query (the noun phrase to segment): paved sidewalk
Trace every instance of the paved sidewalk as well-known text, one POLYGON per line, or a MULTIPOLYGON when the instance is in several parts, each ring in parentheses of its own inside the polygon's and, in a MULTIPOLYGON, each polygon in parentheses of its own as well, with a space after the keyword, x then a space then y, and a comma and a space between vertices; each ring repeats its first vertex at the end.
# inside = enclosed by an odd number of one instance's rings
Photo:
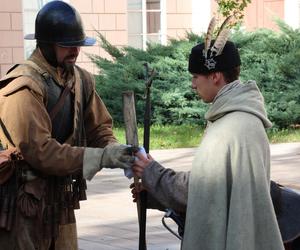
MULTIPOLYGON (((125 178, 121 170, 117 170, 103 169, 88 185, 88 201, 81 202, 81 209, 76 212, 78 224, 78 228, 79 248, 83 250, 138 250, 138 228, 136 206, 132 201, 129 186, 132 181, 125 178)), ((271 175, 272 179, 282 184, 300 190, 300 143, 288 143, 286 144, 277 144, 271 145, 272 164, 271 175)), ((163 213, 155 210, 147 210, 147 250, 180 250, 180 241, 166 230, 162 225, 161 220, 163 213)), ((192 148, 186 149, 162 150, 155 150, 150 152, 152 156, 166 167, 170 167, 176 170, 189 170, 194 153, 196 149, 192 148)), ((174 224, 170 221, 170 225, 174 224)), ((172 227, 176 230, 176 226, 172 227)))

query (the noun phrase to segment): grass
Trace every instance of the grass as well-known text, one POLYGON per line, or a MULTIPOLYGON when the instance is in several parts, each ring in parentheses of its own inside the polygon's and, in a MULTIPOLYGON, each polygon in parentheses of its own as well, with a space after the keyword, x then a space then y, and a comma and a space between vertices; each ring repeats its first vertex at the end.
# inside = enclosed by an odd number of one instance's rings
MULTIPOLYGON (((199 143, 203 133, 203 129, 195 126, 190 126, 186 125, 180 126, 170 126, 172 125, 164 126, 155 125, 151 126, 150 137, 150 149, 163 149, 191 147, 196 147, 199 143)), ((119 128, 114 128, 114 133, 120 143, 125 143, 125 133, 124 128, 117 127, 119 128)), ((143 143, 143 128, 139 127, 138 132, 139 144, 142 145, 143 143)))
POLYGON ((285 129, 277 131, 268 131, 268 136, 271 143, 279 143, 296 142, 300 142, 300 128, 296 128, 298 129, 285 129))
MULTIPOLYGON (((150 132, 150 149, 159 149, 182 148, 197 147, 199 144, 203 134, 204 129, 200 127, 189 125, 176 126, 170 125, 165 126, 153 125, 150 132)), ((286 129, 277 131, 273 130, 267 132, 271 143, 299 142, 300 142, 300 129, 286 129)), ((118 128, 114 128, 114 132, 117 138, 121 143, 125 143, 125 133, 124 128, 116 127, 118 128)), ((138 132, 139 144, 142 145, 143 143, 143 128, 139 127, 138 132)))

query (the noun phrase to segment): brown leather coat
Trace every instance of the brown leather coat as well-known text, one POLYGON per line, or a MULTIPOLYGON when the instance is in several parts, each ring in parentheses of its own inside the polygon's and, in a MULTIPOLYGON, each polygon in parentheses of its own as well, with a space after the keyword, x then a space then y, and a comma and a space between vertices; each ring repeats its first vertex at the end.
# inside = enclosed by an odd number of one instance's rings
POLYGON ((65 143, 59 143, 52 135, 52 123, 46 108, 49 95, 45 83, 39 72, 29 67, 22 70, 18 67, 0 81, 0 117, 8 132, 14 144, 13 146, 0 128, 0 141, 3 146, 9 148, 15 146, 28 164, 30 171, 38 173, 38 177, 23 183, 20 187, 17 196, 16 223, 11 232, 5 232, 0 228, 0 244, 9 249, 43 249, 43 244, 47 250, 52 237, 57 238, 56 242, 62 246, 67 242, 71 242, 76 250, 76 230, 75 225, 67 230, 62 229, 68 226, 64 224, 75 223, 75 218, 73 209, 78 208, 78 200, 81 200, 82 182, 83 157, 85 148, 84 144, 88 147, 104 147, 108 144, 116 141, 112 131, 112 119, 101 99, 95 91, 95 84, 94 79, 86 70, 74 68, 74 73, 66 75, 58 69, 50 66, 39 51, 35 50, 29 60, 34 62, 42 71, 46 72, 60 86, 72 86, 71 90, 73 109, 73 117, 72 132, 65 143), (81 132, 80 126, 82 123, 85 129, 85 144, 78 141, 78 136, 81 132), (45 229, 41 238, 39 235, 41 226, 45 229), (78 183, 74 185, 74 176, 79 176, 78 183), (53 218, 53 216, 57 217, 49 224, 46 220, 53 218), (56 198, 51 197, 55 192, 59 194, 56 198), (64 231, 73 233, 64 235, 64 231), (79 196, 74 195, 74 192, 79 192, 79 196), (6 81, 10 82, 2 88, 6 81), (85 84, 82 92, 81 84, 85 84), (57 208, 61 210, 56 212, 57 208))
MULTIPOLYGON (((43 84, 27 76, 21 76, 17 78, 5 87, 0 90, 0 116, 8 131, 16 147, 21 153, 26 161, 33 167, 46 174, 62 176, 73 173, 82 169, 84 148, 74 145, 77 120, 82 118, 78 116, 80 104, 80 89, 78 81, 78 72, 70 76, 65 80, 62 76, 61 72, 49 65, 37 49, 33 54, 30 59, 37 63, 40 67, 46 69, 55 80, 59 84, 63 86, 69 81, 75 81, 72 91, 75 96, 74 105, 74 132, 70 137, 65 144, 59 144, 55 139, 51 138, 51 121, 48 113, 45 107, 47 100, 47 96, 43 84)), ((109 143, 116 141, 112 131, 112 119, 101 99, 95 91, 94 82, 88 82, 83 84, 93 85, 86 88, 91 90, 83 118, 86 132, 87 146, 92 147, 103 147, 109 143)), ((5 137, 2 131, 0 131, 0 139, 3 145, 12 146, 5 137)))

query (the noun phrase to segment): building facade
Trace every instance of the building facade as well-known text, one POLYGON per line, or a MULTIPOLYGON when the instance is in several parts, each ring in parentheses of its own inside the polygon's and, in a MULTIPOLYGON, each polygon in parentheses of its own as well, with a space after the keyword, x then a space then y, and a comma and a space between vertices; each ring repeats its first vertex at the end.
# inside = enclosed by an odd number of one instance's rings
MULTIPOLYGON (((185 36, 187 31, 192 31, 198 33, 205 32, 212 14, 216 13, 217 5, 215 0, 103 0, 64 0, 76 8, 81 15, 87 35, 97 37, 97 32, 103 34, 109 42, 119 47, 128 45, 140 48, 145 48, 147 41, 152 41, 166 44, 170 38, 179 38, 185 36)), ((34 33, 34 22, 36 14, 41 7, 51 0, 0 0, 0 76, 3 76, 12 65, 21 62, 30 55, 35 46, 35 41, 28 42, 23 40, 24 35, 30 33, 34 33)), ((281 18, 294 28, 299 27, 300 21, 299 15, 300 11, 300 0, 253 0, 247 8, 245 15, 244 25, 247 30, 251 30, 264 27, 276 30, 277 28, 274 22, 275 17, 281 18)), ((83 47, 78 59, 78 64, 93 73, 97 73, 97 69, 89 59, 88 54, 94 54, 106 57, 108 56, 98 43, 96 46, 88 47, 83 47)))

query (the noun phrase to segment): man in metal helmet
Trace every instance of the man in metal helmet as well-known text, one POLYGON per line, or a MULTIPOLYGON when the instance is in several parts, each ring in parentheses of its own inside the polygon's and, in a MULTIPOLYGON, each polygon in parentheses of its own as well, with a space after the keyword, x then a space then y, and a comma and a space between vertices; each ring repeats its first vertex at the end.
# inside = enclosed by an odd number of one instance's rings
POLYGON ((90 46, 94 45, 96 41, 94 38, 86 37, 79 13, 71 6, 61 1, 54 1, 45 5, 39 12, 36 18, 35 25, 35 34, 30 34, 25 36, 25 39, 37 39, 37 44, 46 60, 54 67, 61 66, 67 63, 68 60, 64 61, 61 54, 56 52, 57 48, 64 48, 64 51, 70 51, 67 59, 76 59, 75 57, 79 51, 80 46, 90 46))
POLYGON ((101 99, 95 91, 95 81, 91 74, 75 65, 81 46, 90 46, 95 44, 95 39, 86 37, 78 12, 70 5, 61 1, 52 1, 45 5, 39 12, 36 18, 35 35, 27 35, 25 39, 36 39, 37 47, 28 60, 19 65, 14 66, 0 81, 0 136, 1 144, 6 148, 15 148, 22 158, 16 162, 16 170, 9 180, 3 183, 0 178, 0 249, 77 249, 76 228, 75 222, 74 209, 79 208, 79 201, 86 199, 86 186, 85 179, 91 180, 95 174, 103 168, 127 168, 131 165, 132 157, 129 147, 117 143, 112 131, 112 119, 101 99))

